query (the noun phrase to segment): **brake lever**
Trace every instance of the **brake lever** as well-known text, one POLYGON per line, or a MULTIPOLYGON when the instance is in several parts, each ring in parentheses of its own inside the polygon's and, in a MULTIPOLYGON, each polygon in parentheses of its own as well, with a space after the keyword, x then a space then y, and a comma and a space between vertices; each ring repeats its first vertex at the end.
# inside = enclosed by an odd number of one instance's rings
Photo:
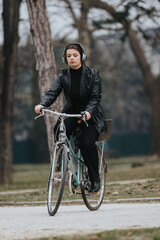
POLYGON ((86 116, 85 112, 81 112, 82 116, 82 119, 85 123, 88 128, 88 124, 86 120, 86 116))
POLYGON ((35 120, 40 117, 44 116, 44 112, 42 112, 42 113, 34 118, 35 120))
POLYGON ((88 124, 86 120, 83 120, 85 123, 88 128, 88 124))

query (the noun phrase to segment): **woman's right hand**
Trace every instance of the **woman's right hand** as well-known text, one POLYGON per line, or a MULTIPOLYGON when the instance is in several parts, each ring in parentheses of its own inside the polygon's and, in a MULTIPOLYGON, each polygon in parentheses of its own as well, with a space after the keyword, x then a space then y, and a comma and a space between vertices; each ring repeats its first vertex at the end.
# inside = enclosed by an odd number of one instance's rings
POLYGON ((35 111, 38 115, 39 114, 41 113, 41 109, 45 107, 44 106, 39 104, 40 105, 36 105, 35 107, 35 111))

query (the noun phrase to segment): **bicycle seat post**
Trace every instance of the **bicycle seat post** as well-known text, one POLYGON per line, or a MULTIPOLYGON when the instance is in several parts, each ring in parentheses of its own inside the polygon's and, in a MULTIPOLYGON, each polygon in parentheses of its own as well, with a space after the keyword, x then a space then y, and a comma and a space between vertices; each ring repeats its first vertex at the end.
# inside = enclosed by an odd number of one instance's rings
POLYGON ((60 142, 64 142, 66 138, 66 136, 64 128, 64 121, 62 117, 61 119, 59 131, 59 140, 60 142))
POLYGON ((60 132, 63 132, 64 130, 64 123, 63 119, 61 119, 60 126, 60 132))

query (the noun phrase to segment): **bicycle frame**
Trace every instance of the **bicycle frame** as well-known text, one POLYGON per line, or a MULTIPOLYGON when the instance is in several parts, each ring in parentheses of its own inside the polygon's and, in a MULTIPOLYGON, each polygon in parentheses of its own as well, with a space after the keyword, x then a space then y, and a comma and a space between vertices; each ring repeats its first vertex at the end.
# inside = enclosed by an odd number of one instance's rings
MULTIPOLYGON (((58 140, 55 144, 55 146, 52 164, 51 176, 53 176, 54 166, 56 155, 58 147, 60 144, 64 144, 67 146, 68 156, 67 161, 70 167, 76 182, 76 184, 77 186, 81 184, 81 174, 82 164, 86 166, 84 162, 83 162, 81 158, 81 153, 79 148, 77 156, 72 147, 72 145, 68 139, 66 135, 64 120, 68 117, 76 117, 82 119, 86 124, 88 126, 87 122, 85 120, 85 115, 84 113, 80 114, 73 114, 59 113, 49 109, 43 108, 42 110, 42 114, 41 114, 34 119, 36 119, 42 116, 44 116, 45 112, 50 113, 56 115, 60 117, 60 121, 59 128, 60 132, 58 136, 58 140), (75 163, 77 167, 77 174, 75 171, 72 163, 70 159, 70 157, 72 158, 75 163)), ((101 151, 102 152, 101 157, 101 163, 102 163, 104 146, 104 141, 102 141, 101 144, 102 144, 101 151)), ((100 172, 101 170, 101 166, 102 164, 100 164, 100 172)))
MULTIPOLYGON (((74 114, 58 113, 45 108, 43 109, 42 110, 42 114, 41 114, 35 118, 37 118, 43 116, 45 113, 46 112, 53 114, 54 114, 60 117, 59 132, 58 137, 58 141, 56 141, 55 146, 53 158, 52 162, 51 173, 51 177, 50 179, 52 180, 54 169, 55 162, 57 151, 59 147, 61 144, 65 144, 67 148, 68 156, 67 161, 70 167, 76 182, 76 184, 77 186, 81 184, 81 174, 82 164, 86 165, 85 164, 81 159, 81 153, 79 148, 77 156, 72 147, 72 145, 68 139, 66 135, 64 120, 65 119, 68 117, 74 117, 81 118, 86 124, 88 127, 87 121, 86 123, 84 113, 80 114, 74 114), (70 158, 72 158, 74 161, 76 165, 77 169, 77 174, 75 171, 72 163, 70 158)), ((61 170, 62 172, 64 171, 62 170, 61 170)))
MULTIPOLYGON (((82 160, 81 157, 81 153, 79 148, 78 150, 78 154, 75 153, 72 146, 73 144, 73 140, 71 135, 71 143, 67 137, 66 138, 63 142, 61 138, 63 134, 65 134, 64 124, 63 120, 60 124, 60 131, 61 133, 59 134, 60 139, 61 140, 56 143, 56 146, 60 144, 65 144, 67 148, 68 156, 67 161, 70 167, 71 171, 73 174, 75 182, 76 182, 75 185, 78 186, 80 185, 82 180, 81 179, 81 174, 82 164, 86 165, 85 164, 82 160), (77 171, 75 171, 75 170, 72 163, 71 159, 73 159, 73 160, 76 165, 77 171)), ((54 157, 53 159, 55 159, 56 155, 57 148, 55 147, 54 157)), ((53 167, 54 165, 54 160, 53 161, 53 167)))
POLYGON ((68 149, 68 155, 69 153, 68 159, 67 159, 72 172, 76 182, 75 186, 76 184, 77 186, 81 184, 81 173, 82 163, 83 165, 81 158, 81 153, 79 148, 78 153, 78 155, 76 155, 68 139, 67 138, 68 146, 69 146, 68 149), (76 165, 77 169, 77 174, 75 171, 71 160, 70 157, 71 157, 76 165))

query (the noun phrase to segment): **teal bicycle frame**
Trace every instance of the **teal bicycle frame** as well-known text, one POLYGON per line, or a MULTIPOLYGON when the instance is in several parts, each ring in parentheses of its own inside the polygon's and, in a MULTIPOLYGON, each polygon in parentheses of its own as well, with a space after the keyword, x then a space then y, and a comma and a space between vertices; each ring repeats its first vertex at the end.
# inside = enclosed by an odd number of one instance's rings
MULTIPOLYGON (((81 184, 81 173, 82 165, 83 164, 85 165, 84 161, 83 163, 82 162, 81 157, 81 153, 79 148, 78 151, 78 155, 76 155, 68 139, 67 138, 67 142, 69 147, 68 149, 71 151, 69 151, 68 162, 76 182, 73 183, 78 186, 79 185, 81 184), (72 158, 77 167, 77 174, 75 171, 72 163, 70 157, 72 158)), ((74 144, 72 143, 73 139, 71 137, 71 143, 74 144)))
MULTIPOLYGON (((86 166, 83 160, 82 161, 81 153, 80 149, 78 149, 78 153, 76 154, 73 149, 73 136, 71 136, 71 140, 70 142, 66 135, 65 130, 64 120, 62 118, 61 120, 59 130, 60 133, 58 135, 58 141, 56 142, 54 152, 52 165, 51 176, 53 176, 55 161, 57 152, 59 145, 63 144, 66 145, 68 154, 67 161, 70 167, 72 174, 73 172, 74 180, 74 184, 75 186, 79 186, 82 182, 81 169, 82 171, 82 163, 85 167, 86 166), (76 172, 73 166, 71 158, 72 158, 76 166, 77 170, 76 172)), ((74 116, 82 117, 82 116, 77 114, 74 116)), ((63 169, 61 169, 61 173, 63 173, 63 169)), ((69 114, 64 114, 67 115, 69 114)), ((63 164, 62 165, 63 167, 63 164)))

